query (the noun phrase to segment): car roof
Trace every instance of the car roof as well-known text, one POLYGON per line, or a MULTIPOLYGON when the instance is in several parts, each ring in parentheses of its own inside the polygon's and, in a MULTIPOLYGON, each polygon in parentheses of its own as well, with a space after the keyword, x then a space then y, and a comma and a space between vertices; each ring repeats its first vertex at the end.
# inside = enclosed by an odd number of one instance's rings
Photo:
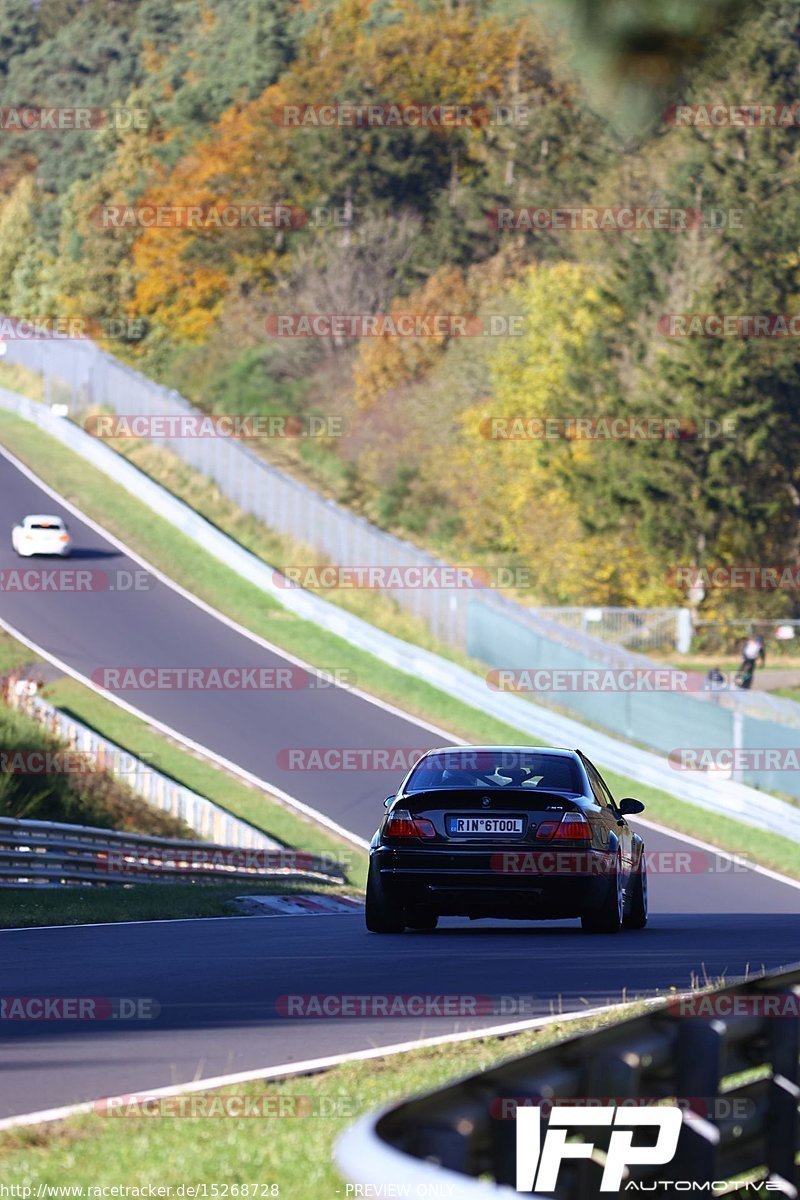
POLYGON ((32 523, 37 522, 48 523, 63 523, 63 518, 52 514, 30 514, 24 517, 24 523, 32 523))
POLYGON ((580 756, 576 750, 560 747, 546 747, 530 745, 495 745, 449 745, 437 747, 426 751, 424 756, 449 752, 490 752, 504 753, 508 752, 533 753, 556 757, 569 757, 577 760, 580 756))
MULTIPOLYGON (((406 776, 407 782, 422 762, 429 756, 447 752, 508 753, 516 753, 535 754, 556 759, 568 759, 576 764, 580 770, 582 766, 580 754, 577 750, 560 747, 545 747, 526 745, 519 746, 496 745, 442 746, 426 751, 406 776)), ((572 788, 548 787, 546 791, 572 797, 586 798, 590 796, 590 791, 584 777, 585 773, 578 775, 584 781, 584 790, 577 791, 572 788)), ((438 788, 433 788, 429 791, 438 791, 438 788)))

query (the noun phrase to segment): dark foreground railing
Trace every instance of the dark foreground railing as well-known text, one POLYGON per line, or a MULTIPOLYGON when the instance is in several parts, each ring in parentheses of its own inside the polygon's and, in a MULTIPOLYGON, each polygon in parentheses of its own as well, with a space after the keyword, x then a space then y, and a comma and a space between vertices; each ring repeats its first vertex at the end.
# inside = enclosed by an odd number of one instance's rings
MULTIPOLYGON (((393 1163, 395 1178, 372 1181, 399 1184, 404 1160, 419 1187, 421 1159, 431 1166, 430 1183, 456 1183, 449 1195, 471 1194, 482 1177, 489 1196, 499 1184, 514 1190, 516 1179, 516 1105, 538 1105, 545 1115, 553 1104, 642 1106, 659 1102, 677 1104, 684 1111, 677 1151, 669 1165, 630 1168, 619 1195, 775 1195, 797 1197, 800 1144, 800 968, 673 1000, 643 1015, 508 1062, 433 1093, 398 1105, 380 1116, 371 1128, 377 1163, 393 1163), (724 1192, 723 1181, 735 1181, 724 1192)), ((585 1200, 610 1194, 599 1189, 611 1129, 593 1126, 573 1131, 582 1140, 594 1142, 598 1152, 589 1160, 563 1161, 553 1196, 558 1200, 585 1200)), ((635 1129, 635 1144, 655 1144, 656 1129, 635 1129)))

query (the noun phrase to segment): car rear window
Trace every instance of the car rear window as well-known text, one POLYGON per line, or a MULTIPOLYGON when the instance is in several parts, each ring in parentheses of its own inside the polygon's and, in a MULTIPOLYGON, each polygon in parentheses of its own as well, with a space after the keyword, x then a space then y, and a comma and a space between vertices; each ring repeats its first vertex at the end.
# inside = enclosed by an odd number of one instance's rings
POLYGON ((570 757, 531 751, 487 751, 455 750, 429 755, 417 765, 404 790, 414 792, 437 788, 470 788, 503 787, 563 791, 580 794, 581 788, 576 762, 570 757))
POLYGON ((58 530, 63 529, 63 523, 60 521, 50 521, 48 522, 31 522, 28 524, 28 528, 33 529, 58 530))

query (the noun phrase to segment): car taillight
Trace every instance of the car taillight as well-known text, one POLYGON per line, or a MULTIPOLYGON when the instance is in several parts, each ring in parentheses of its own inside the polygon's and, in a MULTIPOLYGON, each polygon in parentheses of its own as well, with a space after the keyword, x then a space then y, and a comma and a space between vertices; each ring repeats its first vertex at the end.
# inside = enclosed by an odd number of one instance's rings
POLYGON ((537 828, 536 833, 537 838, 547 840, 591 841, 591 828, 588 821, 582 813, 565 813, 559 822, 551 821, 542 822, 537 828))
POLYGON ((59 538, 59 542, 65 543, 69 541, 69 535, 65 534, 62 534, 59 538))
POLYGON ((385 835, 394 838, 431 838, 436 836, 435 828, 431 821, 423 818, 415 818, 406 810, 396 810, 388 815, 384 831, 385 835))

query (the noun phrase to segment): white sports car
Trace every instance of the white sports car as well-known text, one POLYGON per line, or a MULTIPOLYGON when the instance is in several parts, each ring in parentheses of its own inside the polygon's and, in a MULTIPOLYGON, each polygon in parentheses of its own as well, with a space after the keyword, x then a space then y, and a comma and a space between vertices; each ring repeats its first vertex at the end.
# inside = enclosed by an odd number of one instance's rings
POLYGON ((11 537, 13 548, 18 555, 26 557, 36 554, 67 556, 71 549, 71 538, 65 523, 61 517, 49 515, 28 515, 17 525, 13 527, 11 537))

